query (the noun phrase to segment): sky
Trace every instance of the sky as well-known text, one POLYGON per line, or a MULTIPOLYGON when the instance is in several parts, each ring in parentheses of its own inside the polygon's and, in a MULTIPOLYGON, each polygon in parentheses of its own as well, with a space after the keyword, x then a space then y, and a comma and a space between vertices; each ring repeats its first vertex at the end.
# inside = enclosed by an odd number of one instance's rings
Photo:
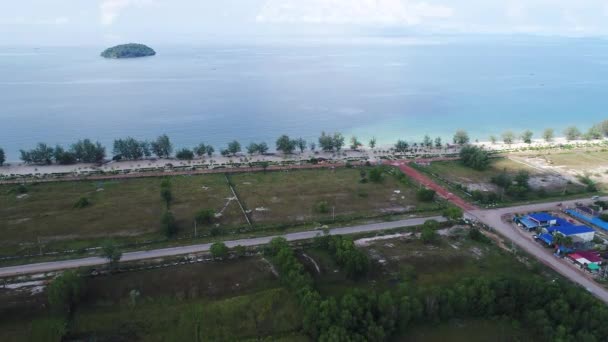
POLYGON ((0 45, 98 45, 131 41, 158 43, 193 43, 211 40, 228 41, 245 37, 348 36, 435 34, 525 34, 575 36, 608 36, 608 0, 335 0, 1 0, 0 8, 0 45))

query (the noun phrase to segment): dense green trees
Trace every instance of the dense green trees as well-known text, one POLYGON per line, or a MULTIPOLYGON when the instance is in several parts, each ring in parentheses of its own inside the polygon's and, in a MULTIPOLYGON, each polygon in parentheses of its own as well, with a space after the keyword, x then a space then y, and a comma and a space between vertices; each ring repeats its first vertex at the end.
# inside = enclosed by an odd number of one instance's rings
POLYGON ((4 151, 1 147, 0 150, 0 166, 2 166, 6 161, 6 156, 4 151))
POLYGON ((455 221, 459 220, 463 218, 463 211, 461 208, 452 206, 445 209, 442 214, 443 216, 444 217, 451 221, 455 221))
POLYGON ((151 156, 150 145, 147 141, 139 141, 131 137, 126 137, 128 138, 114 140, 113 149, 114 159, 136 160, 151 156))
POLYGON ((454 144, 460 145, 464 145, 469 143, 471 141, 467 132, 463 130, 458 130, 455 134, 453 138, 453 139, 454 144))
POLYGON ((20 150, 21 157, 19 158, 26 163, 41 164, 51 164, 53 160, 54 154, 54 149, 51 147, 44 143, 40 143, 33 149, 28 151, 24 150, 20 150))
POLYGON ((229 154, 234 155, 235 155, 240 152, 241 152, 241 145, 238 141, 234 140, 230 142, 229 142, 226 150, 229 154))
POLYGON ((355 247, 353 240, 347 237, 339 236, 326 236, 321 239, 325 239, 327 245, 319 244, 321 247, 327 249, 332 254, 339 266, 343 267, 348 277, 356 279, 366 275, 369 269, 370 265, 369 259, 365 253, 355 247))
POLYGON ((502 136, 503 142, 508 145, 510 145, 514 143, 515 139, 515 134, 511 131, 507 131, 502 134, 502 136))
POLYGON ((318 142, 321 149, 327 152, 334 151, 339 152, 343 148, 345 140, 342 134, 337 132, 332 135, 325 133, 327 132, 323 132, 319 138, 318 142))
POLYGON ((356 136, 352 136, 350 140, 350 149, 355 151, 359 149, 359 148, 363 146, 363 145, 358 139, 356 136))
POLYGON ((547 142, 552 142, 554 138, 554 130, 550 128, 546 129, 545 129, 543 133, 543 139, 547 142))
POLYGON ((409 145, 406 141, 402 140, 398 140, 395 145, 394 148, 396 152, 403 153, 407 152, 409 145))
POLYGON ((491 182, 495 184, 504 189, 507 194, 521 198, 523 198, 530 192, 529 179, 530 177, 528 171, 522 170, 517 173, 515 177, 512 177, 505 172, 503 172, 491 178, 491 182))
POLYGON ((300 153, 303 153, 306 149, 307 145, 307 141, 304 139, 300 137, 301 138, 296 139, 295 142, 296 145, 300 151, 300 153))
POLYGON ((176 151, 176 158, 180 160, 190 160, 194 159, 194 152, 191 150, 187 148, 183 148, 176 151))
POLYGON ((51 147, 43 143, 39 143, 36 148, 28 151, 22 149, 20 152, 22 160, 27 163, 40 164, 51 164, 53 160, 57 163, 64 165, 73 164, 77 162, 92 163, 97 163, 102 162, 105 157, 105 148, 98 142, 94 143, 87 139, 83 139, 72 145, 69 150, 65 150, 63 147, 58 145, 54 148, 51 147))
POLYGON ((438 236, 437 232, 433 228, 426 226, 425 225, 422 229, 420 239, 426 244, 434 243, 438 240, 438 236))
POLYGON ((71 146, 70 150, 74 155, 77 161, 87 163, 99 163, 103 161, 106 155, 106 151, 104 147, 98 142, 93 143, 90 139, 84 139, 80 140, 71 146))
POLYGON ((171 155, 173 150, 173 146, 168 136, 165 134, 160 136, 154 141, 150 144, 151 150, 157 157, 162 158, 169 158, 171 155))
POLYGON ((529 130, 525 130, 522 134, 521 137, 522 141, 527 144, 531 144, 532 142, 532 138, 534 133, 533 132, 529 130))
POLYGON ((376 147, 377 141, 376 137, 372 137, 369 142, 369 144, 368 142, 370 148, 373 149, 376 147))
POLYGON ((276 144, 276 150, 281 152, 285 154, 292 154, 296 147, 296 141, 291 139, 286 135, 282 135, 277 139, 276 144))
POLYGON ((462 148, 460 152, 460 157, 463 163, 463 164, 476 170, 484 170, 490 165, 490 161, 488 152, 477 146, 467 145, 462 148))
POLYGON ((384 170, 382 167, 378 166, 373 168, 369 171, 369 180, 375 183, 379 183, 383 181, 384 174, 384 170))
POLYGON ((215 218, 215 211, 212 209, 201 209, 196 213, 195 217, 195 221, 199 224, 211 224, 215 218))
MULTIPOLYGON (((437 323, 455 318, 481 318, 506 317, 520 322, 530 328, 538 340, 563 341, 578 340, 602 342, 608 334, 608 326, 603 324, 608 318, 608 309, 600 302, 577 287, 559 282, 548 282, 542 277, 487 278, 483 277, 465 279, 453 285, 443 286, 416 287, 404 282, 396 289, 378 294, 372 290, 350 290, 339 297, 322 297, 315 289, 310 275, 296 257, 284 238, 276 238, 265 249, 265 253, 277 267, 281 281, 296 297, 303 313, 303 330, 315 341, 385 341, 398 329, 403 332, 414 323, 437 323)), ((335 250, 331 253, 335 258, 338 254, 350 256, 351 246, 346 239, 327 236, 315 238, 315 247, 335 250)), ((435 222, 425 227, 433 231, 439 225, 435 222)))
POLYGON ((209 157, 211 157, 215 151, 213 146, 204 144, 206 143, 201 143, 196 147, 194 149, 194 153, 200 158, 205 156, 206 155, 209 157))
POLYGON ((74 271, 66 271, 53 280, 48 287, 47 291, 48 301, 52 310, 60 314, 69 314, 82 297, 85 289, 83 279, 74 271))
POLYGON ((580 138, 581 137, 581 133, 579 129, 575 126, 570 126, 564 130, 564 134, 567 140, 570 141, 576 140, 580 138))

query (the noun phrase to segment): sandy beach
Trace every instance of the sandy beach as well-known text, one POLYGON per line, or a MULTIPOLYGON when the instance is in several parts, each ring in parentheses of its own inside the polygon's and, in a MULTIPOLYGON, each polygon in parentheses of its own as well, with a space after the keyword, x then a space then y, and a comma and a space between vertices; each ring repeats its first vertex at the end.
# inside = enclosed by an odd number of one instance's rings
MULTIPOLYGON (((460 151, 458 146, 450 146, 442 148, 433 148, 411 147, 412 151, 405 153, 395 153, 392 146, 382 146, 374 149, 344 150, 339 153, 318 151, 314 152, 310 151, 285 155, 279 153, 262 155, 249 155, 242 153, 229 157, 215 155, 210 158, 189 160, 147 158, 149 159, 122 161, 110 161, 100 165, 80 163, 69 165, 34 165, 21 162, 10 162, 0 167, 0 177, 19 177, 55 175, 60 176, 76 176, 94 173, 106 173, 110 172, 131 173, 170 169, 211 168, 229 167, 247 165, 251 163, 268 162, 275 165, 299 163, 307 161, 314 158, 337 162, 342 162, 350 160, 363 160, 376 163, 383 159, 400 158, 419 158, 452 156, 460 151)), ((607 139, 589 141, 583 140, 568 141, 564 138, 556 138, 551 143, 540 139, 533 140, 531 144, 520 142, 509 144, 501 142, 479 141, 472 144, 495 152, 507 152, 536 149, 558 148, 565 145, 579 147, 596 147, 608 143, 607 139)))

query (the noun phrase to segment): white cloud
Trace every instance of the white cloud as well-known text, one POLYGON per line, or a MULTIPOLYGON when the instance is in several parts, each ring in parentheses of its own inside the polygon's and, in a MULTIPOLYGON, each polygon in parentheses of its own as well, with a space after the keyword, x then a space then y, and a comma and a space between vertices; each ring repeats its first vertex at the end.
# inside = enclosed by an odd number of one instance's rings
POLYGON ((0 24, 3 25, 55 25, 59 26, 64 25, 69 23, 69 18, 64 16, 57 17, 53 18, 28 18, 21 16, 15 16, 17 17, 0 19, 0 24))
POLYGON ((256 18, 258 22, 308 23, 341 24, 384 24, 415 25, 428 18, 447 18, 453 16, 453 9, 440 5, 432 5, 428 3, 406 0, 267 0, 256 18))
POLYGON ((155 0, 102 0, 100 5, 101 19, 101 24, 108 26, 113 24, 115 20, 119 17, 122 11, 128 7, 133 6, 141 6, 153 4, 157 4, 155 0))

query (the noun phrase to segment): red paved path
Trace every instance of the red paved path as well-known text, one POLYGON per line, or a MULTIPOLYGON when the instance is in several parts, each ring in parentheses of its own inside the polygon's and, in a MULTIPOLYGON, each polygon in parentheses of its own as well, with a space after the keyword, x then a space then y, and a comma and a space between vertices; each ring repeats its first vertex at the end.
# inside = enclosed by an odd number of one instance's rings
POLYGON ((478 208, 459 197, 450 192, 446 189, 436 183, 428 177, 420 172, 413 168, 409 165, 410 161, 397 161, 395 162, 388 162, 388 164, 398 167, 402 172, 413 179, 426 187, 435 191, 442 197, 446 199, 461 208, 465 211, 477 210, 478 208))

